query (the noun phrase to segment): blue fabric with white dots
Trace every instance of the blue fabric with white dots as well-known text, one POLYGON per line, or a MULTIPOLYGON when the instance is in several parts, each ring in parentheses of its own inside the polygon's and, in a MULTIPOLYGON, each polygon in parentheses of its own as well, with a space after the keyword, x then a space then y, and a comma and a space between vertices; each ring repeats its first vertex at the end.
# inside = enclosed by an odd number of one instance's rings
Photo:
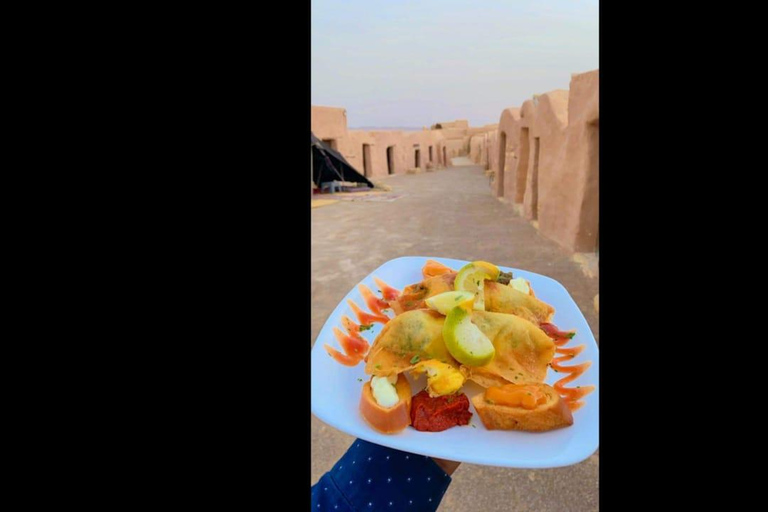
POLYGON ((403 511, 422 512, 435 511, 452 479, 431 458, 385 447, 357 439, 342 458, 312 488, 312 510, 343 512, 403 511))

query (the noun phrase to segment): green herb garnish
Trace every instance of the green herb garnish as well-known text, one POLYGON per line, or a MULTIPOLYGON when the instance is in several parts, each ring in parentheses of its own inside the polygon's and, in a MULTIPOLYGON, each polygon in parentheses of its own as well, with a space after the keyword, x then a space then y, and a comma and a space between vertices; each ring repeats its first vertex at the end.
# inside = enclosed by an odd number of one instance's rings
POLYGON ((357 378, 358 383, 359 382, 361 382, 364 380, 361 378, 357 378))
POLYGON ((410 361, 410 364, 415 364, 420 360, 420 356, 417 354, 412 357, 410 361))
POLYGON ((376 370, 377 369, 380 369, 381 368, 381 364, 379 364, 375 365, 376 370))
POLYGON ((364 331, 371 329, 372 329, 373 325, 374 324, 362 324, 359 329, 361 332, 364 331))

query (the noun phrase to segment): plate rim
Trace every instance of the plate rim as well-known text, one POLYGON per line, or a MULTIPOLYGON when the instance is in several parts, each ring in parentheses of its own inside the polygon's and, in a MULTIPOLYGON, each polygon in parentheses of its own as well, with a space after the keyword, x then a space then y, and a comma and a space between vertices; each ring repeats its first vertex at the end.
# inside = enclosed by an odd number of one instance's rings
MULTIPOLYGON (((328 325, 330 320, 339 310, 343 309, 349 296, 354 293, 358 286, 374 276, 377 271, 384 267, 400 260, 426 260, 462 262, 467 265, 470 261, 453 258, 430 256, 419 256, 407 255, 391 259, 383 263, 368 273, 349 290, 329 314, 315 339, 310 352, 310 397, 311 413, 321 421, 341 432, 367 441, 394 449, 431 457, 437 457, 452 460, 450 455, 431 455, 424 453, 418 447, 405 450, 397 444, 397 436, 391 436, 393 442, 389 442, 389 438, 373 430, 370 426, 361 432, 352 432, 355 428, 341 428, 340 423, 322 413, 318 413, 313 399, 313 392, 312 361, 317 343, 328 325)), ((463 456, 460 462, 498 467, 506 467, 526 469, 539 469, 564 467, 580 463, 587 459, 599 449, 599 408, 595 426, 595 443, 594 447, 587 446, 583 451, 570 452, 571 456, 555 457, 548 459, 508 459, 503 463, 496 461, 490 462, 483 457, 463 456)), ((595 360, 599 361, 599 348, 589 323, 578 305, 563 284, 551 277, 524 269, 502 265, 497 265, 501 268, 526 273, 544 279, 557 286, 571 302, 589 330, 589 339, 593 341, 596 354, 595 360)), ((595 389, 593 393, 600 394, 599 377, 599 363, 597 364, 598 372, 595 379, 595 389)), ((318 353, 324 349, 319 348, 318 353)), ((363 424, 367 424, 363 419, 363 424)))

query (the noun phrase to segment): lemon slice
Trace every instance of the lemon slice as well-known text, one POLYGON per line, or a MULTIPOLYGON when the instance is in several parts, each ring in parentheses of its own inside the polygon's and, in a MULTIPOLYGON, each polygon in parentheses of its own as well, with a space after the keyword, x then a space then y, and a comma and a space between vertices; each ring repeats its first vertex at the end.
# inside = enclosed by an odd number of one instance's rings
POLYGON ((432 296, 425 301, 430 308, 446 316, 450 310, 457 306, 462 307, 468 310, 472 309, 475 297, 475 294, 465 291, 450 291, 432 296))
POLYGON ((488 278, 494 281, 498 279, 501 271, 498 267, 491 263, 483 261, 475 261, 470 264, 478 268, 484 269, 490 277, 488 278))
POLYGON ((454 307, 446 317, 442 332, 445 345, 449 352, 457 361, 469 366, 482 366, 489 363, 495 355, 495 348, 490 340, 476 325, 471 322, 471 313, 459 307, 454 307))
POLYGON ((483 281, 486 279, 495 281, 499 276, 500 272, 499 268, 490 263, 482 261, 476 261, 466 265, 459 270, 455 279, 454 285, 454 289, 458 291, 466 291, 475 294, 474 310, 484 310, 484 286, 483 281))

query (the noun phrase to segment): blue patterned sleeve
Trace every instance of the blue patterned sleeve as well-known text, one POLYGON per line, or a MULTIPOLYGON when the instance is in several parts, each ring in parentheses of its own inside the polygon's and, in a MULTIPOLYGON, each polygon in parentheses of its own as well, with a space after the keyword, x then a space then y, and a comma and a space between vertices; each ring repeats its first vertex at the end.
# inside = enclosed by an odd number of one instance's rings
POLYGON ((417 512, 432 512, 436 510, 451 481, 451 477, 446 473, 429 457, 396 450, 357 439, 338 462, 312 488, 312 511, 355 512, 394 511, 417 512))

